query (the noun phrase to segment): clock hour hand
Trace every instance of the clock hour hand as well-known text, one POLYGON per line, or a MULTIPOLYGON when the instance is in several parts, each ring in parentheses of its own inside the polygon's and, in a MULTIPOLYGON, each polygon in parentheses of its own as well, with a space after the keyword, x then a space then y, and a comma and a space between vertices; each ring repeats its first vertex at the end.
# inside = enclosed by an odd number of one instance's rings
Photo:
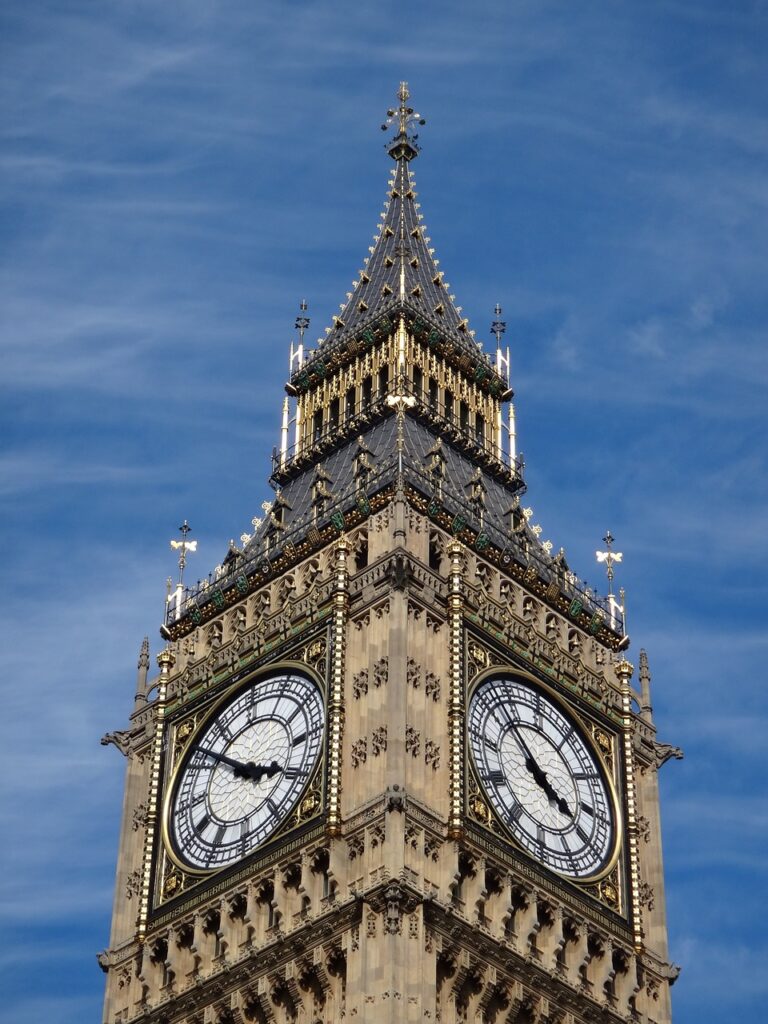
POLYGON ((280 765, 273 760, 269 765, 258 765, 253 762, 241 762, 227 756, 205 748, 199 747, 198 751, 204 755, 227 765, 233 769, 233 773, 237 778, 249 779, 258 783, 264 776, 270 778, 282 770, 280 765))

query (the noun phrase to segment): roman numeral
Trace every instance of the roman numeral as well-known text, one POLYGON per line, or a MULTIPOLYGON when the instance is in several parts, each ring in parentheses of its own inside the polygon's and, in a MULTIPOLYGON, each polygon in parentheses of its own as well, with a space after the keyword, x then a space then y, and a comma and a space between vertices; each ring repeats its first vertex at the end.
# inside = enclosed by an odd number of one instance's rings
POLYGON ((194 798, 180 802, 178 806, 178 811, 183 814, 199 805, 205 798, 206 793, 199 793, 194 798))
POLYGON ((302 709, 301 705, 297 705, 295 709, 288 719, 286 720, 286 724, 290 725, 294 718, 300 713, 302 709))
POLYGON ((569 741, 574 732, 573 727, 569 727, 563 735, 561 740, 557 747, 557 750, 560 751, 565 744, 569 741))
POLYGON ((202 835, 205 831, 207 827, 210 822, 210 817, 206 812, 198 822, 194 824, 195 831, 199 834, 202 835))
POLYGON ((292 746, 296 746, 305 741, 307 737, 307 733, 305 732, 292 739, 292 746))
POLYGON ((589 836, 584 830, 581 826, 577 826, 576 831, 578 835, 581 839, 584 844, 588 844, 590 840, 589 836))
POLYGON ((523 812, 523 808, 522 804, 518 803, 507 813, 507 822, 512 825, 517 824, 523 812))
POLYGON ((308 769, 303 769, 296 767, 286 767, 283 774, 286 779, 306 778, 309 773, 308 769))
POLYGON ((540 730, 543 728, 543 717, 541 705, 541 698, 536 694, 534 705, 534 723, 536 728, 540 730))
POLYGON ((583 811, 592 816, 594 816, 594 808, 585 802, 582 801, 580 805, 583 811))
POLYGON ((497 785, 506 785, 506 778, 504 772, 501 770, 493 770, 481 776, 482 781, 491 783, 497 785))

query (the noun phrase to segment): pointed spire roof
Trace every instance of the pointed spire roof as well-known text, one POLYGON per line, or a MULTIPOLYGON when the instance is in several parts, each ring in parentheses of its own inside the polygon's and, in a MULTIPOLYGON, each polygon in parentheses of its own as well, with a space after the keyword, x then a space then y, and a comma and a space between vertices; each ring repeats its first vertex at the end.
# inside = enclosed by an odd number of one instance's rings
POLYGON ((418 136, 411 129, 426 122, 407 103, 409 96, 407 83, 402 82, 398 93, 399 107, 388 111, 388 118, 382 128, 397 124, 397 132, 386 148, 396 164, 388 181, 387 196, 370 252, 353 283, 353 287, 321 346, 326 352, 336 341, 356 333, 383 314, 406 309, 436 326, 461 346, 476 353, 477 347, 461 308, 457 306, 435 256, 419 206, 411 163, 419 153, 418 136))

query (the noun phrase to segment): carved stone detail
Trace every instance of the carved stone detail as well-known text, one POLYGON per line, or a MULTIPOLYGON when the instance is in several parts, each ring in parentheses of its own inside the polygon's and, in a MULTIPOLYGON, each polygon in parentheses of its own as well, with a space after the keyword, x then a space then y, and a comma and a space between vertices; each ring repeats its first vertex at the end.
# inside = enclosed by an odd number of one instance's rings
POLYGON ((130 748, 130 733, 127 731, 119 731, 110 732, 106 734, 101 738, 100 743, 105 746, 110 745, 114 745, 124 756, 128 755, 130 748))
POLYGON ((139 803, 134 809, 132 817, 132 830, 137 831, 146 825, 148 813, 148 807, 146 803, 139 803))
POLYGON ((420 733, 411 726, 406 726, 405 745, 406 752, 410 753, 414 758, 418 757, 420 750, 420 745, 421 741, 420 737, 420 733))
POLYGON ((650 842, 651 837, 650 822, 646 816, 642 815, 638 815, 636 819, 636 829, 638 837, 646 843, 650 842))
POLYGON ((351 763, 353 768, 357 768, 367 760, 367 738, 360 738, 353 743, 351 749, 351 763))
POLYGON ((425 743, 424 754, 425 763, 436 771, 438 769, 440 761, 440 748, 433 740, 427 740, 425 743))
POLYGON ((654 766, 658 771, 669 759, 684 759, 684 754, 683 750, 670 744, 654 741, 653 745, 654 757, 654 766))
POLYGON ((425 692, 427 696, 432 698, 436 702, 440 701, 441 689, 441 684, 439 679, 435 674, 428 670, 425 675, 425 692))
POLYGON ((388 660, 386 657, 382 657, 374 664, 372 680, 374 687, 378 688, 387 683, 388 677, 388 660))
POLYGON ((639 887, 639 893, 641 905, 647 906, 649 910, 654 910, 655 894, 654 890, 649 883, 642 881, 639 887))
POLYGON ((346 839, 349 860, 354 860, 363 854, 365 847, 364 839, 362 835, 357 835, 355 836, 351 836, 346 839))
POLYGON ((140 870, 136 869, 127 876, 125 888, 125 894, 127 899, 131 899, 140 893, 142 884, 142 873, 140 870))
POLYGON ((373 731, 371 738, 371 752, 372 756, 377 756, 387 749, 387 726, 380 726, 373 731))
POLYGON ((369 684, 368 677, 368 669, 363 669, 354 675, 352 682, 353 695, 354 699, 359 699, 368 693, 369 684))

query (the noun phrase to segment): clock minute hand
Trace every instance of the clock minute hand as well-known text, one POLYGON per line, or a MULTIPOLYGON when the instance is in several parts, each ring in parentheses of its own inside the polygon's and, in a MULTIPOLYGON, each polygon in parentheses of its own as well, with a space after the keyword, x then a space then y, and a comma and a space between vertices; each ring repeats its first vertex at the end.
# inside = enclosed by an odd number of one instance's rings
POLYGON ((565 799, 558 796, 546 774, 537 763, 523 737, 518 731, 514 729, 514 734, 526 758, 525 766, 536 782, 542 789, 550 802, 556 805, 563 814, 571 817, 571 812, 565 799))

